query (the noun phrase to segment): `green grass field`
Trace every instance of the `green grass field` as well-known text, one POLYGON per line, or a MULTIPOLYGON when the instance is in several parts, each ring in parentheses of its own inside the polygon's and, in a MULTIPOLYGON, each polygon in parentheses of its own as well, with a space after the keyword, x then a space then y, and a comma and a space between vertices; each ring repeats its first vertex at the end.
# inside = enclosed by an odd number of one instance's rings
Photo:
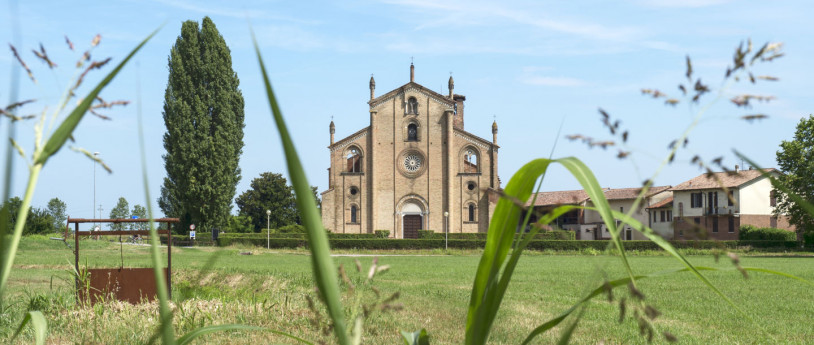
MULTIPOLYGON (((281 252, 255 248, 178 248, 173 250, 173 295, 176 331, 178 335, 203 325, 241 323, 288 332, 306 339, 332 341, 322 333, 328 325, 325 317, 318 317, 308 306, 305 295, 314 296, 310 259, 305 250, 281 252), (254 255, 239 255, 250 250, 254 255)), ((725 256, 718 263, 711 256, 690 256, 692 263, 724 270, 704 273, 749 316, 742 316, 687 272, 639 281, 646 303, 662 312, 654 323, 658 332, 668 331, 686 344, 814 343, 814 299, 810 285, 778 276, 752 273, 746 281, 725 256)), ((42 310, 49 322, 49 343, 148 343, 157 325, 157 308, 155 304, 132 305, 114 302, 78 309, 73 298, 72 251, 59 242, 42 239, 23 239, 10 281, 9 309, 0 318, 0 336, 9 337, 28 306, 42 310)), ((404 307, 400 310, 374 311, 365 323, 364 344, 399 344, 399 331, 426 328, 434 344, 462 344, 469 293, 479 257, 475 252, 458 252, 448 256, 428 251, 408 254, 380 253, 378 265, 390 265, 389 271, 376 275, 373 284, 383 299, 398 291, 400 296, 394 303, 404 307)), ((533 329, 570 307, 590 289, 600 286, 603 280, 625 277, 618 257, 529 253, 521 259, 489 340, 494 344, 517 344, 533 329)), ((585 311, 571 343, 579 344, 611 344, 646 343, 628 306, 624 323, 619 324, 619 298, 631 299, 627 287, 615 288, 613 304, 604 296, 593 301, 585 311)), ((148 267, 148 248, 98 241, 82 241, 82 267, 148 267)), ((375 294, 362 283, 374 256, 351 257, 335 257, 335 261, 344 266, 356 288, 344 296, 348 312, 358 299, 365 305, 377 300, 375 294), (360 260, 364 273, 357 273, 354 260, 360 260)), ((814 257, 741 257, 741 265, 787 272, 814 281, 814 257)), ((289 339, 266 332, 228 332, 201 337, 197 343, 293 343, 289 339)), ((630 257, 635 273, 641 274, 682 267, 673 257, 651 255, 630 257)), ((538 337, 534 343, 555 343, 563 326, 538 337)), ((656 335, 654 343, 663 343, 665 338, 656 335)), ((23 340, 30 343, 31 335, 26 334, 23 340)))

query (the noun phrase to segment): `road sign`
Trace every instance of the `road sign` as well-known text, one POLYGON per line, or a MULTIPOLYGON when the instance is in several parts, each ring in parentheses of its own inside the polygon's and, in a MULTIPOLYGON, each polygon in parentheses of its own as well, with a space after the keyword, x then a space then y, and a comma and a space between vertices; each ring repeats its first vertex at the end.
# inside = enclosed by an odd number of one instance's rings
POLYGON ((190 224, 189 228, 191 229, 189 230, 195 230, 195 226, 194 224, 190 224))

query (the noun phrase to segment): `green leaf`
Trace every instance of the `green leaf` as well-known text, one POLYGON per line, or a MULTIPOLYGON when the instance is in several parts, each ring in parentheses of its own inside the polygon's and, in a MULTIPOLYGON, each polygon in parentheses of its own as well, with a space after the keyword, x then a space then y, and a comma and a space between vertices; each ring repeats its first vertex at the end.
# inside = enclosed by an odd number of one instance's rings
POLYGON ((284 150, 289 174, 295 192, 297 204, 306 232, 312 259, 312 270, 317 287, 333 324, 334 333, 340 345, 347 345, 351 343, 346 330, 345 317, 340 298, 340 290, 337 278, 337 272, 330 254, 330 249, 327 236, 309 184, 282 115, 267 74, 255 36, 252 30, 252 38, 272 114, 280 135, 284 150))
POLYGON ((41 345, 45 343, 45 339, 47 332, 47 323, 43 315, 40 311, 29 311, 25 316, 18 328, 12 337, 10 341, 13 343, 24 327, 30 322, 34 331, 35 342, 37 345, 41 345))
POLYGON ((189 343, 200 336, 216 332, 240 330, 249 331, 264 331, 279 335, 281 335, 297 341, 301 343, 312 345, 312 343, 288 333, 278 331, 262 327, 237 324, 229 324, 225 325, 216 325, 201 327, 193 330, 177 339, 177 345, 185 345, 189 343))
POLYGON ((402 331, 401 334, 403 338, 405 345, 429 345, 429 337, 425 329, 422 328, 421 330, 413 332, 402 331))
POLYGON ((54 154, 58 152, 71 135, 98 95, 114 78, 125 65, 160 29, 159 27, 149 35, 135 48, 129 53, 127 57, 112 70, 80 103, 59 126, 50 137, 41 152, 37 153, 35 159, 34 164, 42 165, 54 154))

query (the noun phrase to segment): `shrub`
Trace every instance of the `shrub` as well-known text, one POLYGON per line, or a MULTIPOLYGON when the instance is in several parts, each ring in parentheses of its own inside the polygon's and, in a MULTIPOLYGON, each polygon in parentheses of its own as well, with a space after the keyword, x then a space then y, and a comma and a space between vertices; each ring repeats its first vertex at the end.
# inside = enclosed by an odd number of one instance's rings
POLYGON ((375 230, 374 233, 376 238, 388 238, 389 236, 390 231, 388 230, 375 230))
POLYGON ((278 233, 299 233, 303 234, 305 233, 305 229, 302 225, 296 224, 291 224, 276 229, 277 234, 278 233))
POLYGON ((745 225, 740 227, 739 238, 741 240, 764 240, 787 241, 796 241, 796 232, 773 228, 760 228, 750 225, 745 225))
POLYGON ((418 238, 421 239, 426 239, 437 238, 440 236, 436 236, 436 233, 432 230, 418 230, 418 238))

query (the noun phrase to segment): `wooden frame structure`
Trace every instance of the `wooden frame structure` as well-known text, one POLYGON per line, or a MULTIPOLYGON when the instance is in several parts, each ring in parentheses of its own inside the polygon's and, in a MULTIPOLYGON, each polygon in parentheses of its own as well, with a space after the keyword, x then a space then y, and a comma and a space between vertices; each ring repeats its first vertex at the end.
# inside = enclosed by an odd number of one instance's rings
MULTIPOLYGON (((65 230, 65 239, 67 239, 69 234, 70 224, 74 223, 74 240, 75 270, 79 273, 79 236, 107 236, 126 235, 130 236, 135 235, 150 235, 150 230, 122 230, 100 231, 79 231, 79 223, 111 223, 115 224, 128 223, 145 223, 150 222, 150 219, 97 219, 75 218, 68 218, 65 230)), ((171 271, 172 263, 171 259, 172 241, 172 236, 169 224, 181 222, 178 218, 160 218, 151 220, 157 224, 166 223, 166 229, 157 229, 156 231, 159 236, 163 235, 167 235, 167 260, 166 277, 168 293, 171 293, 171 271)), ((75 281, 77 293, 81 292, 79 277, 75 277, 75 281)))

